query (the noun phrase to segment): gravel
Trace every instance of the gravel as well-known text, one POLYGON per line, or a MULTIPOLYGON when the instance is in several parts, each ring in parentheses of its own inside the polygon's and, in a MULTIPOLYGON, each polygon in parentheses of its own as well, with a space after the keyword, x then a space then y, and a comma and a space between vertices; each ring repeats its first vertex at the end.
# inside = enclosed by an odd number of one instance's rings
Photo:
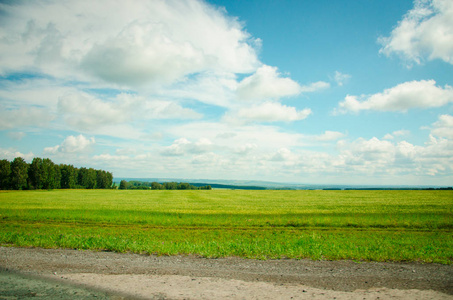
MULTIPOLYGON (((453 299, 453 265, 381 262, 329 261, 295 260, 291 259, 275 260, 255 260, 236 258, 207 259, 194 256, 162 256, 61 249, 51 249, 0 247, 0 284, 0 299, 14 299, 1 297, 3 294, 14 293, 14 278, 22 280, 22 287, 27 280, 37 280, 44 284, 56 285, 63 284, 58 290, 64 290, 69 284, 76 284, 74 288, 88 287, 92 290, 69 291, 69 295, 83 295, 87 300, 92 294, 95 299, 109 298, 188 299, 265 299, 267 294, 270 299, 304 299, 308 296, 318 299, 349 299, 353 298, 362 299, 383 299, 393 297, 401 299, 453 299)), ((22 293, 24 299, 28 292, 34 297, 41 295, 33 285, 28 290, 16 291, 22 293)), ((58 295, 58 299, 67 299, 58 295)))

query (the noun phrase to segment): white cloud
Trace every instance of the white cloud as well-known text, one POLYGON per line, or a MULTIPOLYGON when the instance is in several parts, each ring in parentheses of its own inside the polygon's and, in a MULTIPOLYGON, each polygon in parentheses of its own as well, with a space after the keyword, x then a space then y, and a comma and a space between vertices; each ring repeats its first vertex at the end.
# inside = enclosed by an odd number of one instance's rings
POLYGON ((360 138, 351 143, 341 143, 336 169, 346 173, 376 175, 389 178, 393 176, 407 176, 408 174, 423 177, 429 177, 439 175, 448 178, 453 170, 453 141, 442 138, 435 138, 432 134, 424 146, 416 146, 406 141, 402 141, 395 144, 389 141, 384 141, 374 138, 368 140, 360 138))
POLYGON ((197 155, 194 156, 191 162, 193 164, 197 164, 196 168, 199 169, 200 167, 209 168, 216 168, 226 163, 225 159, 223 159, 223 157, 212 152, 208 152, 210 153, 205 153, 197 155))
POLYGON ((338 86, 343 86, 351 77, 352 76, 348 74, 344 74, 338 71, 335 71, 334 79, 338 86))
POLYGON ((402 129, 403 130, 398 130, 391 133, 387 134, 383 137, 383 139, 390 140, 394 139, 396 137, 401 137, 406 136, 410 134, 410 132, 411 131, 402 129))
POLYGON ((324 133, 320 135, 315 137, 315 140, 322 141, 334 141, 339 139, 345 136, 345 134, 340 132, 332 131, 325 131, 324 133))
POLYGON ((0 130, 10 129, 22 126, 31 126, 46 127, 56 117, 43 108, 33 107, 29 107, 21 106, 23 107, 9 109, 4 107, 5 106, 0 105, 0 130))
POLYGON ((0 159, 6 159, 9 161, 15 160, 13 159, 17 157, 21 157, 25 160, 29 162, 33 159, 34 155, 31 151, 27 154, 22 153, 14 149, 8 149, 0 148, 0 159))
POLYGON ((201 118, 200 114, 190 109, 184 108, 172 101, 152 100, 147 100, 143 97, 127 94, 120 94, 110 101, 104 101, 86 93, 79 92, 65 95, 61 97, 58 104, 59 112, 62 113, 67 123, 75 128, 88 131, 103 126, 119 124, 135 121, 153 119, 192 119, 201 118))
POLYGON ((285 148, 281 148, 271 157, 271 161, 291 162, 296 162, 298 159, 298 157, 292 153, 289 149, 285 148))
POLYGON ((412 81, 403 83, 386 90, 382 93, 378 93, 370 96, 359 96, 348 95, 343 102, 339 102, 339 109, 335 112, 344 113, 349 111, 354 112, 358 112, 362 110, 393 111, 400 111, 404 112, 413 108, 426 108, 439 107, 447 104, 453 101, 453 88, 446 84, 444 88, 436 86, 435 80, 422 80, 420 81, 412 81))
POLYGON ((453 2, 450 0, 415 0, 413 9, 409 11, 393 30, 389 37, 382 37, 378 40, 384 47, 379 51, 388 56, 394 52, 410 63, 413 62, 420 64, 426 57, 428 60, 441 59, 448 63, 453 64, 453 2))
MULTIPOLYGON (((397 184, 403 179, 414 180, 421 184, 448 184, 453 168, 453 145, 451 140, 432 135, 424 145, 415 145, 403 140, 397 142, 382 140, 375 138, 368 139, 360 138, 350 141, 343 139, 337 142, 336 152, 309 151, 301 141, 300 135, 275 132, 270 126, 250 127, 239 127, 234 130, 237 134, 227 139, 215 138, 223 124, 200 125, 198 128, 207 136, 214 137, 205 142, 187 137, 175 140, 170 147, 149 149, 151 152, 141 152, 124 154, 96 156, 96 160, 100 160, 113 166, 119 166, 124 170, 141 170, 140 176, 150 177, 225 178, 238 179, 238 174, 246 174, 247 178, 278 178, 283 181, 324 182, 329 178, 334 178, 336 183, 397 184), (194 151, 196 143, 210 145, 201 151, 194 151), (139 166, 146 165, 146 171, 139 166)), ((183 134, 193 132, 194 124, 189 124, 177 129, 183 134)))
POLYGON ((393 132, 393 135, 396 136, 400 137, 401 136, 405 136, 410 134, 410 132, 411 131, 407 130, 401 129, 403 130, 398 130, 393 132))
POLYGON ((330 84, 327 82, 321 81, 317 81, 319 82, 315 82, 308 85, 301 86, 300 91, 301 92, 314 92, 330 88, 330 84))
POLYGON ((236 99, 236 89, 238 84, 236 80, 236 76, 234 73, 224 72, 206 72, 192 77, 191 80, 180 82, 170 89, 161 89, 157 94, 162 97, 169 97, 179 99, 191 99, 211 105, 226 107, 230 107, 232 104, 232 99, 236 99))
POLYGON ((242 155, 245 155, 250 153, 257 148, 257 145, 252 143, 246 143, 248 144, 237 146, 239 147, 235 147, 233 151, 234 151, 234 153, 242 155))
POLYGON ((447 138, 451 140, 453 140, 453 116, 445 114, 446 115, 443 115, 439 116, 439 120, 433 124, 433 128, 434 127, 431 131, 432 134, 436 136, 441 137, 447 138))
POLYGON ((26 79, 7 81, 9 80, 2 80, 2 87, 0 90, 0 98, 4 104, 16 105, 38 107, 42 108, 44 107, 53 113, 54 112, 54 108, 58 102, 58 98, 65 93, 73 92, 76 89, 66 86, 57 80, 53 80, 48 78, 41 78, 39 76, 26 79))
POLYGON ((188 154, 200 154, 205 153, 209 151, 213 148, 213 143, 209 139, 205 138, 200 139, 194 143, 185 138, 180 138, 175 140, 172 145, 164 148, 161 152, 162 155, 167 156, 182 156, 188 154))
POLYGON ((81 153, 89 150, 91 146, 95 144, 95 140, 93 137, 89 139, 82 135, 76 136, 69 136, 63 141, 61 145, 57 145, 53 147, 46 147, 43 152, 46 154, 69 153, 81 153))
POLYGON ((277 68, 265 65, 261 66, 263 67, 258 68, 254 74, 243 79, 238 85, 237 92, 239 99, 246 100, 255 100, 278 99, 282 97, 298 95, 301 91, 301 87, 298 83, 287 77, 281 77, 281 74, 277 72, 277 68))
POLYGON ((243 28, 242 24, 235 19, 227 16, 225 12, 210 5, 203 1, 188 0, 182 1, 144 1, 134 0, 123 2, 103 0, 95 2, 83 0, 75 1, 18 2, 12 5, 2 4, 2 26, 0 30, 0 44, 3 56, 0 73, 16 70, 33 69, 56 77, 85 78, 90 75, 109 83, 123 85, 140 85, 146 83, 171 82, 190 74, 207 71, 220 70, 236 73, 251 73, 259 64, 255 48, 257 44, 243 28))
POLYGON ((307 108, 299 111, 294 107, 290 107, 276 102, 265 102, 265 103, 248 107, 242 108, 236 111, 230 111, 224 116, 224 120, 228 122, 288 122, 293 121, 302 120, 308 117, 312 112, 311 110, 307 108))
POLYGON ((120 106, 110 102, 105 102, 87 93, 74 93, 70 94, 67 94, 61 97, 58 103, 58 110, 64 117, 68 124, 77 128, 86 130, 104 125, 116 124, 125 122, 129 117, 129 111, 127 110, 123 111, 120 106))
POLYGON ((179 139, 174 141, 174 143, 170 146, 166 147, 166 148, 162 153, 162 155, 169 156, 180 156, 185 154, 189 145, 192 143, 185 138, 181 138, 179 139))
POLYGON ((264 152, 271 152, 283 147, 290 148, 303 145, 303 135, 298 133, 283 132, 279 127, 269 125, 255 124, 243 124, 212 122, 193 122, 191 123, 169 126, 166 133, 171 136, 184 137, 191 141, 198 140, 200 136, 209 139, 215 146, 218 151, 223 151, 236 153, 237 148, 247 144, 252 144, 256 145, 255 151, 264 152))

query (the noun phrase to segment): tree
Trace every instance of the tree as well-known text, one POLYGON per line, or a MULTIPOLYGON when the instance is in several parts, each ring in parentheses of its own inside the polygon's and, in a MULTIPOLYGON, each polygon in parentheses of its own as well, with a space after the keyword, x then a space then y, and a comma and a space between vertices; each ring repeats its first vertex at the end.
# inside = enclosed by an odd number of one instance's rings
POLYGON ((178 186, 179 185, 175 182, 166 182, 163 184, 164 188, 164 189, 169 190, 177 190, 178 186))
POLYGON ((128 183, 126 180, 121 180, 119 187, 119 189, 123 190, 124 188, 124 190, 127 189, 128 183))
POLYGON ((2 160, 0 160, 0 189, 4 190, 9 189, 11 189, 11 180, 10 182, 11 176, 11 164, 8 160, 4 159, 2 160))
POLYGON ((87 177, 88 177, 87 184, 89 184, 85 187, 88 189, 95 189, 97 186, 97 181, 96 170, 92 169, 94 168, 89 168, 88 170, 87 177))
POLYGON ((16 157, 11 163, 11 187, 16 190, 20 190, 25 189, 27 188, 28 170, 28 165, 23 158, 19 157, 16 157))
POLYGON ((61 174, 59 166, 52 162, 49 158, 46 158, 42 160, 43 175, 43 184, 42 188, 45 189, 60 189, 61 174))
POLYGON ((96 178, 97 188, 104 189, 111 188, 113 180, 113 176, 112 173, 102 170, 96 170, 96 178))
POLYGON ((60 188, 65 189, 72 189, 77 187, 78 171, 79 170, 72 165, 68 165, 62 164, 60 167, 61 178, 60 183, 60 188))
POLYGON ((154 190, 159 190, 163 189, 162 185, 160 183, 156 182, 152 182, 151 185, 151 189, 154 190))
POLYGON ((43 187, 44 174, 43 165, 43 160, 40 158, 34 158, 31 163, 28 170, 28 185, 29 189, 42 189, 43 187))
POLYGON ((92 189, 96 188, 97 181, 96 174, 96 170, 95 170, 91 168, 90 169, 84 168, 80 168, 79 172, 78 173, 78 184, 81 188, 92 189))
POLYGON ((182 183, 182 182, 178 184, 177 189, 180 190, 187 190, 191 189, 191 187, 189 183, 182 183))
POLYGON ((83 167, 79 169, 78 174, 77 181, 77 185, 81 188, 86 188, 87 184, 88 176, 88 169, 84 167, 83 167))
POLYGON ((109 172, 106 172, 106 176, 107 180, 106 179, 106 184, 105 188, 112 188, 113 184, 113 173, 109 172))

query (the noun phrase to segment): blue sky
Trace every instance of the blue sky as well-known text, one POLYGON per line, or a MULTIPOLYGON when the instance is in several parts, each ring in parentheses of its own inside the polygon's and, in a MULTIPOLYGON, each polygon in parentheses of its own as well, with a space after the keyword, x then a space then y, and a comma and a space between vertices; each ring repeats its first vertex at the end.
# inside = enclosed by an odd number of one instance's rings
POLYGON ((113 172, 115 177, 151 177, 168 178, 264 180, 286 182, 328 184, 351 184, 452 185, 453 176, 453 2, 447 0, 427 1, 326 1, 156 1, 106 1, 17 1, 0 3, 0 158, 12 159, 20 155, 30 162, 33 157, 50 157, 54 162, 105 169, 113 172))

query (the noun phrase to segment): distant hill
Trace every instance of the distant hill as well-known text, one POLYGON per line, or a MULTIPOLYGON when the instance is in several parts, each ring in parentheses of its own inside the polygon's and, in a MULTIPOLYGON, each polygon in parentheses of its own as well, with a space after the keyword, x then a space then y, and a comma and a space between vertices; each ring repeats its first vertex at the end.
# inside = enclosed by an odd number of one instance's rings
POLYGON ((344 185, 322 184, 308 184, 288 183, 284 183, 264 181, 242 180, 223 180, 201 179, 168 178, 127 178, 119 177, 113 179, 113 182, 119 184, 121 180, 132 181, 153 182, 157 182, 161 183, 166 182, 182 182, 189 183, 195 186, 202 186, 209 185, 213 188, 218 189, 229 189, 252 190, 264 190, 268 189, 277 190, 398 190, 405 189, 403 190, 426 189, 452 189, 451 187, 433 186, 417 186, 401 185, 397 186, 387 185, 344 185))

